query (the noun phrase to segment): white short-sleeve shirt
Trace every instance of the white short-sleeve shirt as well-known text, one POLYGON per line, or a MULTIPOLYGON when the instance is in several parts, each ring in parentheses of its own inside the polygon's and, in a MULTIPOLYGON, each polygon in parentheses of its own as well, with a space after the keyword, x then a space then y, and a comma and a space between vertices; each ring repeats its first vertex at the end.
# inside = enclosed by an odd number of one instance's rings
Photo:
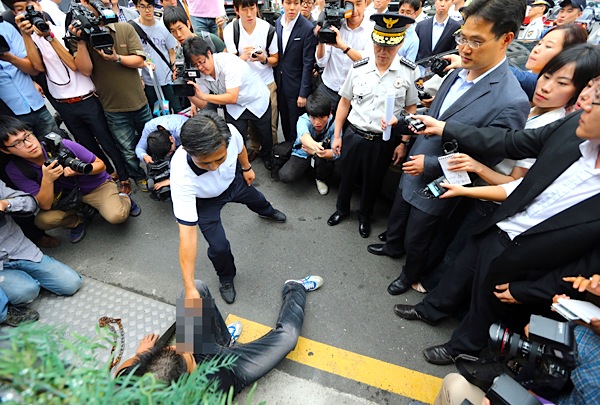
POLYGON ((188 157, 188 153, 181 147, 176 150, 171 161, 171 196, 174 214, 178 222, 187 225, 197 225, 198 217, 195 199, 213 198, 222 194, 231 184, 235 178, 238 156, 242 151, 244 146, 242 137, 233 125, 228 124, 231 136, 227 150, 226 160, 214 171, 206 171, 196 166, 188 157))

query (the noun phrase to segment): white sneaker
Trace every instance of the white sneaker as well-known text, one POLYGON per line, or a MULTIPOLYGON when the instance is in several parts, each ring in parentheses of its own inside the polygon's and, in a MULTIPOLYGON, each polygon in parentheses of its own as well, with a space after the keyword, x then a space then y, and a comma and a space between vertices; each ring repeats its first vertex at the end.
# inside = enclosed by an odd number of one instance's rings
POLYGON ((241 334, 242 332, 242 324, 238 321, 234 321, 227 327, 231 336, 229 346, 230 348, 235 343, 241 334))
POLYGON ((299 280, 288 280, 284 283, 294 283, 301 284, 307 292, 313 291, 317 289, 323 285, 323 278, 315 275, 311 275, 299 280))
POLYGON ((318 191, 320 195, 324 195, 328 194, 329 189, 327 184, 324 182, 317 179, 316 180, 316 184, 318 191))

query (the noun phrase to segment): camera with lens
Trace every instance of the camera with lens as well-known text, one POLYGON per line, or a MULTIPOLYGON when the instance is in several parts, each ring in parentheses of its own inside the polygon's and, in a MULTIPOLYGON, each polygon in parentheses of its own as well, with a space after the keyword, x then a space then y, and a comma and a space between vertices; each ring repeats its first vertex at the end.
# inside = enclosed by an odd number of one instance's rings
POLYGON ((114 41, 110 33, 99 27, 101 23, 105 24, 118 22, 118 18, 112 10, 106 7, 98 0, 91 0, 90 3, 97 11, 100 16, 96 16, 91 10, 79 3, 71 3, 70 9, 67 15, 65 25, 72 25, 77 30, 81 30, 81 39, 89 43, 94 49, 103 51, 107 54, 112 54, 114 41))
POLYGON ((154 200, 166 202, 170 200, 171 194, 170 186, 164 186, 157 190, 154 189, 155 185, 160 182, 170 179, 170 168, 169 161, 167 160, 153 158, 154 162, 147 164, 147 186, 151 193, 150 195, 154 200))
POLYGON ((443 70, 450 65, 450 61, 444 59, 444 55, 445 56, 458 53, 459 52, 455 49, 449 51, 441 53, 419 60, 415 62, 417 65, 421 66, 429 71, 429 75, 425 74, 429 78, 435 74, 443 78, 448 72, 443 70))
POLYGON ((200 71, 197 69, 187 65, 185 61, 181 60, 176 60, 175 63, 174 68, 176 72, 176 78, 172 83, 174 94, 179 97, 185 97, 194 96, 195 92, 194 87, 186 82, 200 77, 200 71))
POLYGON ((43 143, 45 149, 49 157, 44 163, 45 167, 51 165, 54 161, 58 161, 58 163, 64 167, 68 167, 77 172, 83 174, 90 174, 93 169, 92 164, 84 162, 77 158, 72 151, 68 149, 63 145, 61 136, 55 133, 50 133, 45 135, 43 143))
POLYGON ((26 11, 22 14, 24 14, 24 19, 29 21, 33 26, 43 33, 50 31, 50 28, 48 24, 45 20, 43 14, 39 11, 35 10, 33 5, 26 5, 26 11))
POLYGON ((341 26, 344 18, 350 18, 354 10, 354 4, 349 2, 345 3, 345 0, 325 0, 325 6, 318 19, 317 23, 321 28, 318 34, 318 39, 319 43, 333 44, 336 43, 336 32, 330 29, 332 26, 339 29, 341 26))

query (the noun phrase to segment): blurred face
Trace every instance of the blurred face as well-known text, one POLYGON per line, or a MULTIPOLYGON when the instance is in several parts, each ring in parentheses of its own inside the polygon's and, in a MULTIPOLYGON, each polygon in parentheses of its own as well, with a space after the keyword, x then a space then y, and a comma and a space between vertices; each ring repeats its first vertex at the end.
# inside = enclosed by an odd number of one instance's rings
POLYGON ((387 68, 391 64, 397 53, 400 48, 401 44, 397 46, 392 47, 388 46, 381 46, 374 43, 374 53, 376 60, 376 64, 378 68, 387 68))
POLYGON ((450 6, 452 5, 452 1, 450 0, 436 0, 435 2, 435 6, 436 14, 439 15, 446 15, 449 11, 450 6))
POLYGON ((191 59, 192 65, 196 67, 202 73, 206 75, 214 76, 214 61, 210 50, 208 53, 209 57, 202 55, 192 55, 191 59))
POLYGON ((580 115, 579 125, 576 131, 576 135, 580 138, 588 140, 600 140, 600 94, 596 90, 593 100, 582 108, 584 112, 580 115))
POLYGON ((34 0, 31 0, 27 1, 22 1, 16 2, 12 5, 14 6, 13 14, 17 15, 18 14, 25 12, 28 5, 32 5, 36 11, 40 11, 41 12, 43 11, 41 6, 38 1, 34 0))
POLYGON ((311 123, 317 132, 321 131, 325 128, 329 118, 329 116, 315 117, 317 116, 309 116, 311 123))
POLYGON ((481 18, 470 16, 466 21, 462 30, 461 37, 465 40, 471 41, 480 45, 474 49, 467 43, 458 46, 462 67, 471 71, 471 79, 484 73, 499 63, 505 56, 506 49, 514 37, 514 33, 507 33, 497 38, 492 31, 493 23, 487 21, 481 18))
POLYGON ((175 23, 170 25, 169 30, 170 32, 181 45, 185 40, 193 35, 190 28, 190 24, 189 20, 186 25, 182 21, 178 21, 175 23))
POLYGON ((358 26, 362 22, 364 15, 364 11, 366 7, 366 0, 346 0, 345 4, 346 3, 354 3, 354 10, 351 17, 348 20, 348 24, 352 26, 358 26))
POLYGON ((196 166, 202 169, 209 171, 213 171, 217 170, 220 165, 226 160, 227 156, 227 147, 223 142, 223 145, 215 152, 211 154, 203 156, 192 156, 192 160, 196 166))
POLYGON ((563 47, 564 36, 563 31, 551 31, 544 36, 532 50, 525 67, 535 73, 539 73, 548 62, 562 51, 563 47))
POLYGON ((580 93, 575 106, 575 110, 583 109, 585 107, 591 105, 596 94, 596 93, 600 87, 600 76, 599 76, 589 81, 585 88, 580 93))
POLYGON ((300 11, 303 16, 307 19, 311 17, 311 13, 313 9, 315 4, 313 0, 302 0, 301 5, 300 11))
POLYGON ((379 11, 383 12, 388 6, 391 0, 374 0, 373 3, 374 8, 379 11))
POLYGON ((413 7, 406 3, 399 6, 398 14, 408 17, 413 18, 417 17, 416 16, 416 10, 413 9, 413 7))
POLYGON ((235 12, 239 15, 240 20, 244 26, 253 25, 256 23, 257 13, 257 7, 254 3, 252 6, 244 6, 238 9, 234 8, 235 12))
POLYGON ((29 131, 23 131, 13 135, 9 135, 7 140, 4 143, 5 149, 0 150, 6 154, 10 154, 29 160, 34 160, 41 157, 44 157, 42 146, 36 137, 29 131))
POLYGON ((283 4, 284 14, 287 21, 291 21, 295 19, 300 11, 301 7, 300 0, 284 0, 283 4))
POLYGON ((139 12, 141 21, 146 22, 153 22, 154 20, 154 3, 150 3, 145 0, 139 0, 137 5, 136 8, 139 12))
POLYGON ((530 11, 527 15, 528 18, 532 19, 537 18, 543 15, 546 8, 544 5, 532 5, 530 9, 530 11))
POLYGON ((545 73, 538 79, 533 99, 534 105, 539 108, 550 110, 565 106, 572 99, 575 94, 576 89, 573 82, 575 67, 575 63, 570 63, 553 73, 545 73))
POLYGON ((581 16, 582 12, 579 8, 569 5, 560 9, 560 10, 557 16, 556 23, 558 26, 567 24, 572 23, 581 16))

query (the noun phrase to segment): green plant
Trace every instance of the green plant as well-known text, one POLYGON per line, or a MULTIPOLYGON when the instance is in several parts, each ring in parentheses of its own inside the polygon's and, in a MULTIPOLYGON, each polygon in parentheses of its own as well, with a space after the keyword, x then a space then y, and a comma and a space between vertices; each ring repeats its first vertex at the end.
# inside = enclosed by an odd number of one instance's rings
POLYGON ((29 324, 7 329, 0 334, 0 402, 31 404, 205 404, 232 404, 233 390, 226 394, 216 390, 216 383, 208 381, 207 376, 222 367, 229 367, 233 358, 216 359, 200 364, 193 373, 184 376, 170 385, 157 380, 150 374, 140 377, 128 375, 114 379, 108 368, 109 360, 99 360, 98 356, 109 351, 114 337, 98 328, 95 339, 66 333, 66 329, 37 324, 29 324))

